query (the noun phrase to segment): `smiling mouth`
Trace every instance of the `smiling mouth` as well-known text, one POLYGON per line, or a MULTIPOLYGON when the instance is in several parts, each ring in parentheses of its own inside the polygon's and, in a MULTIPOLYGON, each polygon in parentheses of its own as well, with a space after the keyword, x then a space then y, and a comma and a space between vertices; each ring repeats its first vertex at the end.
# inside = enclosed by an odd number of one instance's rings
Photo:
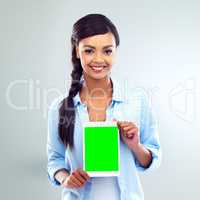
POLYGON ((99 72, 103 70, 106 66, 102 65, 100 66, 90 66, 94 71, 99 72))

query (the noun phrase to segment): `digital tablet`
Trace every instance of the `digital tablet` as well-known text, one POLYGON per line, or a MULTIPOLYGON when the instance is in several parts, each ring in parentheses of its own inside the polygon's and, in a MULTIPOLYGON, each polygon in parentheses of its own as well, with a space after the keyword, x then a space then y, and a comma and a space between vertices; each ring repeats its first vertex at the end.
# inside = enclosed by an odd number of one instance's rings
POLYGON ((120 142, 119 131, 116 122, 88 122, 83 125, 83 170, 87 172, 91 177, 104 176, 118 176, 120 173, 120 142))

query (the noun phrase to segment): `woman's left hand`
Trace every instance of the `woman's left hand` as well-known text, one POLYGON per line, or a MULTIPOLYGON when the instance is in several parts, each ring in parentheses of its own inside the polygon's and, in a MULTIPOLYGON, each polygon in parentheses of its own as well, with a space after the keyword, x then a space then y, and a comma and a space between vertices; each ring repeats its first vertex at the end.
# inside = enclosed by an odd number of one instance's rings
POLYGON ((122 121, 117 121, 117 124, 120 131, 119 131, 121 136, 123 140, 127 145, 130 149, 134 150, 135 149, 139 146, 140 142, 139 135, 139 130, 137 126, 132 122, 122 121))

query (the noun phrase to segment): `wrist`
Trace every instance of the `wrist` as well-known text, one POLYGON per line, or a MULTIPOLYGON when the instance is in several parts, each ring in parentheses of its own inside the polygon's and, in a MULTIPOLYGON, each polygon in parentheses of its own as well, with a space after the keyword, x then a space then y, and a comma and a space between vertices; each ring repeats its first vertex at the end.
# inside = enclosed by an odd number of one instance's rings
POLYGON ((68 177, 68 175, 65 175, 61 177, 60 180, 60 184, 63 185, 63 184, 66 180, 68 177))
POLYGON ((134 146, 131 148, 134 153, 135 153, 139 152, 142 148, 142 144, 140 143, 138 143, 138 144, 134 146))
POLYGON ((66 179, 69 175, 69 174, 66 169, 61 169, 57 171, 54 176, 57 181, 62 185, 62 184, 66 179))

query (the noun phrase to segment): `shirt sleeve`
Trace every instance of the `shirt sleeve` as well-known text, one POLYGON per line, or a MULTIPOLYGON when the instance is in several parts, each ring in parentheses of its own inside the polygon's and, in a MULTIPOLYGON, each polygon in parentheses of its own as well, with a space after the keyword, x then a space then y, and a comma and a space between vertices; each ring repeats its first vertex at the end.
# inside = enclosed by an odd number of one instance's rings
POLYGON ((140 171, 150 171, 155 169, 159 167, 161 162, 161 150, 159 138, 158 133, 158 124, 156 119, 155 114, 151 106, 147 97, 147 95, 144 95, 142 99, 142 106, 141 110, 142 110, 141 114, 140 133, 140 142, 151 152, 152 156, 152 161, 148 167, 146 168, 142 167, 136 159, 135 160, 136 166, 139 172, 140 171))
POLYGON ((46 148, 47 152, 47 156, 48 160, 47 163, 47 170, 48 178, 50 182, 53 186, 59 186, 60 184, 54 177, 55 173, 59 170, 61 169, 65 169, 69 172, 70 171, 69 167, 65 161, 65 148, 62 142, 60 141, 58 133, 58 124, 59 120, 58 111, 58 103, 56 103, 54 102, 50 107, 48 113, 48 129, 47 144, 46 148))

